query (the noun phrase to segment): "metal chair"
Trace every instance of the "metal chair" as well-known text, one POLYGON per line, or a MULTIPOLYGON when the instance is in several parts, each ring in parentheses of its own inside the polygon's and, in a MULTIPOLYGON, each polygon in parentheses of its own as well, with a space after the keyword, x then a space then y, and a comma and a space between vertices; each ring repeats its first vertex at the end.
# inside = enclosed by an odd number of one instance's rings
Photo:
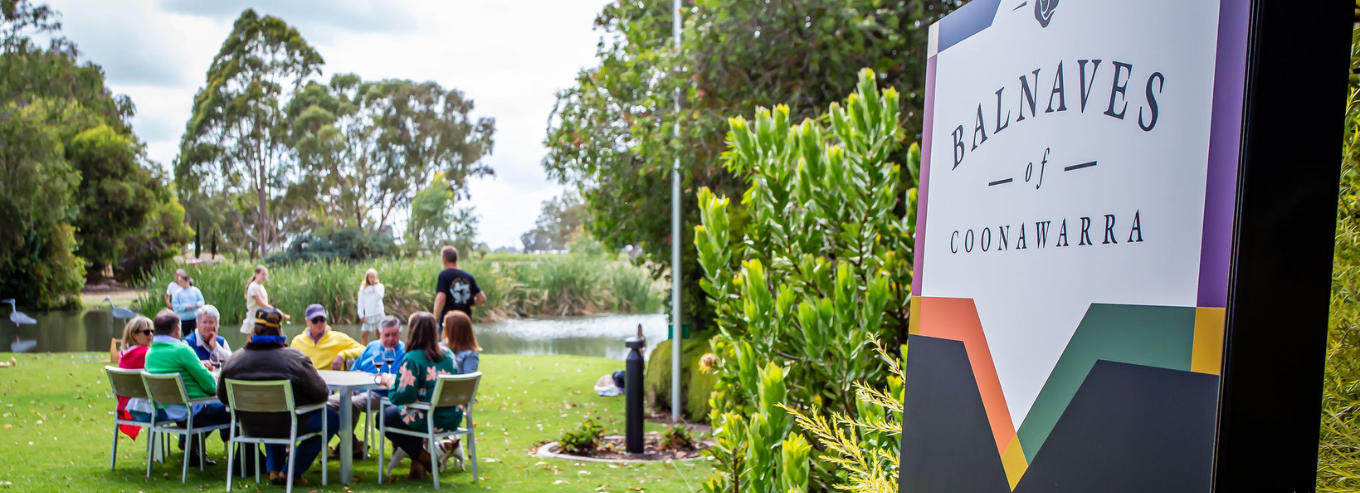
MULTIPOLYGON (((431 403, 413 403, 404 405, 425 411, 427 419, 427 432, 423 433, 404 429, 386 429, 385 412, 379 415, 379 462, 380 468, 379 485, 388 472, 386 462, 383 457, 385 446, 385 433, 389 431, 394 433, 425 438, 432 463, 436 455, 435 448, 439 439, 460 435, 467 435, 469 459, 472 463, 473 483, 478 481, 475 442, 475 428, 472 416, 472 409, 482 372, 475 372, 467 374, 443 375, 439 377, 435 387, 431 403), (464 412, 464 427, 441 433, 434 433, 434 409, 463 406, 464 412)), ((439 488, 440 472, 436 464, 431 473, 435 487, 439 488)), ((385 397, 382 401, 384 405, 390 404, 390 400, 385 397)))
MULTIPOLYGON (((325 412, 326 402, 300 407, 296 407, 290 381, 286 380, 252 381, 232 379, 224 380, 227 391, 231 416, 231 429, 228 450, 228 471, 231 471, 235 455, 234 450, 236 443, 290 445, 286 474, 287 478, 286 492, 291 493, 295 453, 298 445, 309 438, 316 437, 324 442, 328 432, 327 420, 323 414, 321 431, 298 436, 298 416, 316 411, 325 412), (291 421, 289 438, 268 438, 247 436, 239 425, 237 411, 268 413, 288 413, 291 421)), ((327 484, 327 456, 323 442, 321 457, 322 463, 322 487, 327 484)), ((259 460, 255 467, 256 483, 260 482, 259 460)), ((228 473, 227 492, 231 491, 232 476, 228 473)))
MULTIPOLYGON (((146 387, 141 378, 141 369, 124 369, 113 366, 106 365, 105 368, 108 379, 115 397, 120 397, 148 399, 146 387)), ((156 434, 151 431, 152 423, 140 421, 121 419, 115 414, 110 469, 116 468, 116 457, 120 430, 120 426, 125 425, 145 428, 148 432, 147 440, 148 454, 149 460, 153 454, 153 447, 156 442, 156 434)))
MULTIPOLYGON (((189 408, 185 426, 181 427, 173 420, 157 420, 153 414, 151 431, 155 433, 182 435, 186 437, 184 460, 182 468, 182 483, 186 483, 190 452, 193 448, 191 440, 198 438, 200 442, 198 449, 200 470, 204 470, 206 441, 203 437, 205 433, 227 428, 228 424, 195 427, 193 422, 194 418, 193 405, 219 403, 215 397, 209 397, 193 400, 189 400, 181 375, 177 373, 153 374, 144 370, 140 372, 149 400, 154 408, 167 405, 182 405, 189 408)), ((151 471, 150 451, 148 451, 148 478, 151 471)))

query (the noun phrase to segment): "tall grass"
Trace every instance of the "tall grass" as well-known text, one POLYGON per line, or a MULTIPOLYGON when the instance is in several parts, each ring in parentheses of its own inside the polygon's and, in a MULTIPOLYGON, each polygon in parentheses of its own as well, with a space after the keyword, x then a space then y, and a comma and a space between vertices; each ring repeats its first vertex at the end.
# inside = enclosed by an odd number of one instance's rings
MULTIPOLYGON (((664 292, 645 267, 634 266, 621 257, 569 254, 565 255, 493 255, 460 263, 460 267, 472 274, 487 297, 487 304, 473 309, 479 321, 538 316, 568 316, 604 313, 651 313, 661 309, 664 292)), ((420 259, 385 258, 362 263, 326 262, 300 263, 272 268, 267 286, 271 304, 300 320, 304 307, 315 302, 324 305, 335 323, 357 323, 357 290, 365 270, 376 268, 386 289, 385 304, 386 313, 404 316, 419 310, 432 311, 436 278, 442 267, 436 258, 420 259)), ((208 302, 222 313, 224 324, 238 324, 245 315, 244 292, 256 264, 239 260, 230 260, 210 266, 185 268, 208 302)), ((148 292, 136 302, 142 312, 150 316, 163 307, 163 293, 177 266, 168 265, 154 271, 146 286, 148 292)))

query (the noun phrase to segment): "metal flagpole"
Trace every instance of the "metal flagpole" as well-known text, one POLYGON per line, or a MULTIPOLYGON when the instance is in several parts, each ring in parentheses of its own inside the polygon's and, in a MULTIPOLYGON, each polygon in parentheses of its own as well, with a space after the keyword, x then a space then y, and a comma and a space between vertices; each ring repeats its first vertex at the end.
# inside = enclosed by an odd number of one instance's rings
MULTIPOLYGON (((681 186, 679 149, 672 168, 672 259, 671 263, 672 285, 672 395, 671 401, 672 421, 679 422, 681 418, 681 367, 683 329, 681 311, 681 289, 683 272, 681 266, 681 242, 683 236, 681 230, 681 186)), ((678 57, 681 47, 681 0, 673 0, 673 36, 678 57)), ((678 148, 680 135, 679 127, 681 92, 677 86, 675 97, 675 135, 678 148)))

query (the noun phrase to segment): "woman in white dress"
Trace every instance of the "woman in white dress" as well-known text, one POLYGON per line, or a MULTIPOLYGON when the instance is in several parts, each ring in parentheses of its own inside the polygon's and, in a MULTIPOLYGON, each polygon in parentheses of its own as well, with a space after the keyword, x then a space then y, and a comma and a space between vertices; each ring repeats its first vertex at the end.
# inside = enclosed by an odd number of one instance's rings
MULTIPOLYGON (((247 313, 241 325, 240 332, 250 334, 253 330, 256 311, 261 308, 276 308, 269 304, 268 294, 264 286, 268 279, 269 275, 268 269, 262 265, 256 267, 244 295, 246 301, 247 313)), ((280 311, 283 319, 290 319, 289 314, 284 314, 280 311)))
POLYGON ((385 294, 384 285, 380 283, 376 270, 371 268, 366 272, 358 293, 358 315, 362 324, 361 331, 362 342, 365 346, 369 343, 381 320, 386 316, 383 301, 385 294))

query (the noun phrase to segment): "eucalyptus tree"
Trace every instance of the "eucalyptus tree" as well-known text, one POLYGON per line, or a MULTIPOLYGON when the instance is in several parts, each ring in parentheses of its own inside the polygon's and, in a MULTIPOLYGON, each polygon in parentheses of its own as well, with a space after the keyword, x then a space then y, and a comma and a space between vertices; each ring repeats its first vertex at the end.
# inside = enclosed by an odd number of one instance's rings
MULTIPOLYGON (((639 245, 650 254, 663 257, 670 253, 670 168, 677 157, 683 165, 685 224, 698 222, 695 192, 706 186, 719 195, 736 196, 746 187, 744 178, 723 168, 722 159, 730 114, 751 114, 756 107, 787 103, 794 121, 813 116, 854 88, 858 69, 873 68, 878 84, 899 89, 902 124, 907 139, 919 139, 929 25, 963 4, 965 0, 810 0, 794 2, 755 0, 694 0, 687 3, 680 51, 673 49, 671 0, 643 0, 608 4, 594 22, 603 35, 596 54, 598 65, 581 70, 573 86, 559 93, 544 143, 548 151, 542 163, 550 178, 578 187, 589 211, 588 231, 610 246, 639 245), (678 89, 682 95, 681 112, 674 111, 673 96, 678 89)), ((684 298, 684 319, 709 329, 713 315, 698 284, 702 274, 691 249, 693 233, 682 227, 684 298)), ((744 213, 734 210, 737 227, 745 223, 744 213)), ((902 188, 914 186, 904 173, 902 188)))
POLYGON ((366 98, 381 100, 383 104, 373 104, 379 110, 378 165, 380 175, 378 186, 382 191, 377 202, 379 228, 385 227, 395 212, 409 207, 415 194, 427 186, 432 176, 438 174, 453 196, 449 200, 457 201, 468 198, 467 183, 470 178, 494 175, 494 170, 482 160, 492 152, 494 145, 495 119, 490 117, 473 117, 474 102, 457 89, 444 88, 433 82, 415 83, 403 80, 385 80, 377 83, 366 98))
POLYGON ((378 119, 374 118, 374 106, 381 106, 381 101, 365 98, 373 86, 353 74, 335 74, 328 85, 311 81, 293 97, 287 107, 292 142, 297 152, 304 188, 312 200, 311 214, 316 222, 347 228, 364 228, 369 222, 370 213, 385 191, 378 184, 378 119))
MULTIPOLYGON (((310 83, 299 91, 289 103, 292 137, 304 176, 301 184, 314 201, 312 214, 317 222, 384 230, 399 212, 409 212, 409 229, 421 230, 434 222, 416 220, 419 214, 428 219, 453 215, 456 202, 465 198, 468 178, 493 174, 493 170, 481 160, 492 151, 494 119, 472 117, 473 102, 455 89, 446 89, 432 82, 418 84, 407 80, 364 81, 355 74, 336 74, 328 84, 310 83), (414 210, 419 195, 424 193, 423 212, 414 210)), ((454 215, 462 220, 472 217, 462 212, 454 215)))
POLYGON ((250 242, 254 254, 263 255, 280 244, 292 224, 305 216, 307 199, 302 196, 301 171, 289 137, 288 101, 312 76, 320 74, 324 62, 320 54, 304 40, 298 31, 280 19, 247 9, 241 14, 206 74, 206 84, 195 96, 192 114, 181 141, 175 172, 181 190, 192 191, 191 201, 207 203, 212 207, 198 207, 194 210, 225 209, 227 237, 250 242))

